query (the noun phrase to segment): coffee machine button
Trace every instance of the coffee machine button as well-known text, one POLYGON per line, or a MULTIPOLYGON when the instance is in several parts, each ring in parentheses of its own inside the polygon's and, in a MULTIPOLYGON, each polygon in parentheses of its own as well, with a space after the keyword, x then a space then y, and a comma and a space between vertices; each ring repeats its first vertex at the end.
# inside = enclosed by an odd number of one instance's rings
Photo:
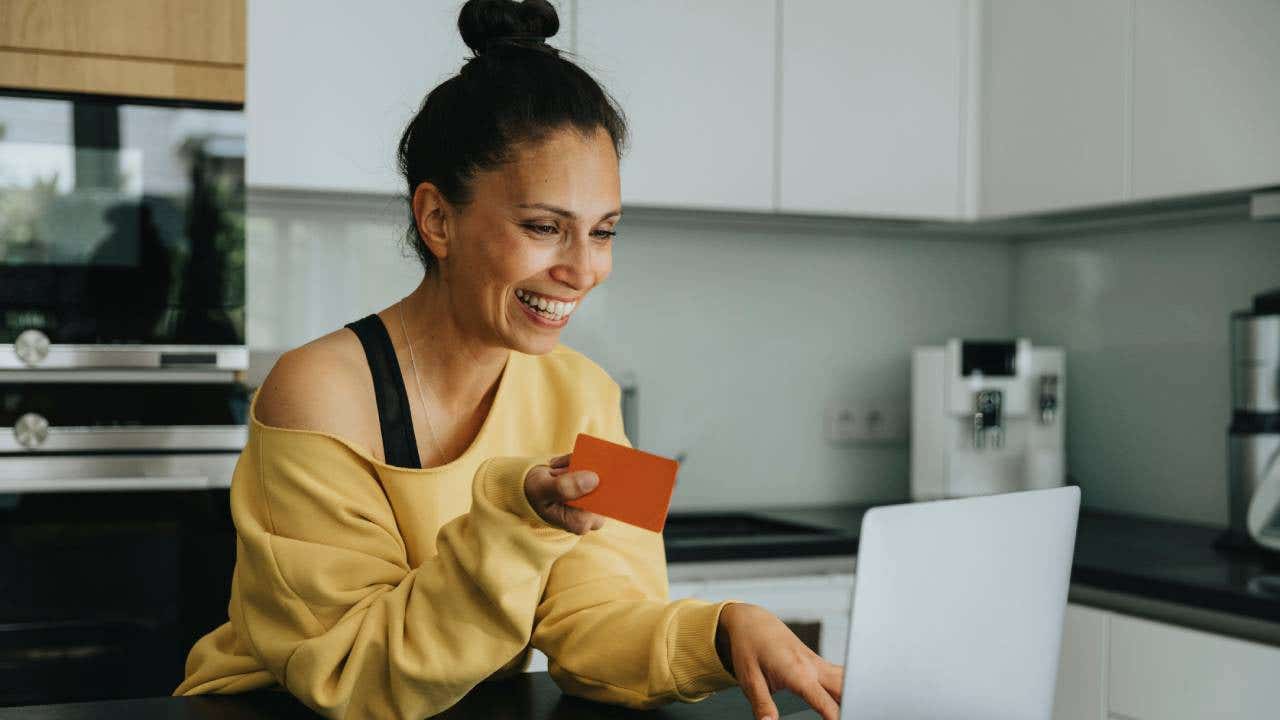
POLYGON ((42 362, 49 355, 50 341, 47 335, 39 330, 33 329, 28 329, 19 334, 15 341, 15 354, 26 364, 33 367, 42 362))

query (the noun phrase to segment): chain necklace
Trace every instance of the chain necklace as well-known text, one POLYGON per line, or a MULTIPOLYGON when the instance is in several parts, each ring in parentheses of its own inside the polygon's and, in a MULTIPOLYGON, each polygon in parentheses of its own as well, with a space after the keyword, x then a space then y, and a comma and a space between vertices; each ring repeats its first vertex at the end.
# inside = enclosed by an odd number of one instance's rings
MULTIPOLYGON (((438 454, 443 458, 443 452, 431 422, 429 408, 423 395, 423 386, 421 382, 412 343, 407 334, 404 307, 405 302, 402 300, 401 306, 397 308, 403 335, 408 346, 411 360, 411 365, 415 379, 420 401, 430 434, 438 454)), ((432 395, 434 400, 434 392, 432 395)))

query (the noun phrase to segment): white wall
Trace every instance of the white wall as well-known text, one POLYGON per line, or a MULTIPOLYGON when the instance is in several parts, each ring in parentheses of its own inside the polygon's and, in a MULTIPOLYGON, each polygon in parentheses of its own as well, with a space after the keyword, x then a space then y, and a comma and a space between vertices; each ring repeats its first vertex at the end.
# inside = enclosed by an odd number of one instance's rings
MULTIPOLYGON (((829 402, 890 399, 907 408, 910 348, 956 335, 999 336, 1009 332, 1010 250, 1006 242, 858 236, 832 230, 789 228, 783 223, 686 224, 651 220, 620 224, 611 279, 592 293, 564 331, 562 341, 595 359, 612 374, 633 373, 639 385, 640 447, 670 456, 687 453, 673 503, 677 508, 764 507, 907 497, 907 445, 836 447, 823 440, 823 412, 829 402)), ((401 256, 396 239, 403 230, 398 203, 388 200, 344 201, 300 195, 285 202, 251 194, 248 233, 249 344, 252 350, 279 350, 295 346, 395 301, 413 288, 419 277, 416 261, 401 256)), ((269 367, 258 364, 250 375, 261 376, 269 367)))
POLYGON ((1226 441, 1230 410, 1228 331, 1230 312, 1248 307, 1253 294, 1280 285, 1280 225, 1239 221, 1025 242, 1014 245, 1013 320, 1015 329, 1039 344, 1064 345, 1067 350, 1067 433, 1069 473, 1083 486, 1085 505, 1109 510, 1221 525, 1227 522, 1226 441))

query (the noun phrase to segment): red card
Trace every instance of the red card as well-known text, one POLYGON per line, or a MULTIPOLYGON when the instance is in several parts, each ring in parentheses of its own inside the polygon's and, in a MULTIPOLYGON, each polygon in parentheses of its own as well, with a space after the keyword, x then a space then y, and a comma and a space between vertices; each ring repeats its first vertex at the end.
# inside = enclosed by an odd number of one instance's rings
POLYGON ((679 465, 678 461, 638 450, 580 432, 577 437, 567 471, 590 470, 599 476, 599 485, 587 495, 565 504, 593 512, 659 533, 664 527, 679 465))

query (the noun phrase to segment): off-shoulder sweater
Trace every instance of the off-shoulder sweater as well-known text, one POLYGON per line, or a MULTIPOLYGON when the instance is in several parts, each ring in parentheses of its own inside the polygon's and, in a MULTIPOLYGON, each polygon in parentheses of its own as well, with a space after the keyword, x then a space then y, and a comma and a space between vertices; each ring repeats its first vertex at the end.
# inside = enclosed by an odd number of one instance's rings
POLYGON ((387 465, 337 435, 263 425, 250 407, 248 440, 234 471, 230 494, 238 544, 227 622, 200 639, 191 650, 177 694, 230 693, 280 685, 318 712, 332 718, 422 718, 445 710, 481 681, 524 670, 531 646, 547 654, 551 676, 566 693, 632 707, 650 707, 675 700, 693 702, 736 682, 719 661, 714 641, 721 604, 689 599, 669 602, 662 536, 613 520, 582 538, 545 523, 530 506, 522 486, 528 470, 572 449, 577 433, 584 432, 630 446, 622 425, 619 386, 596 363, 562 344, 538 357, 511 351, 488 415, 469 449, 446 465, 416 470, 387 465))

